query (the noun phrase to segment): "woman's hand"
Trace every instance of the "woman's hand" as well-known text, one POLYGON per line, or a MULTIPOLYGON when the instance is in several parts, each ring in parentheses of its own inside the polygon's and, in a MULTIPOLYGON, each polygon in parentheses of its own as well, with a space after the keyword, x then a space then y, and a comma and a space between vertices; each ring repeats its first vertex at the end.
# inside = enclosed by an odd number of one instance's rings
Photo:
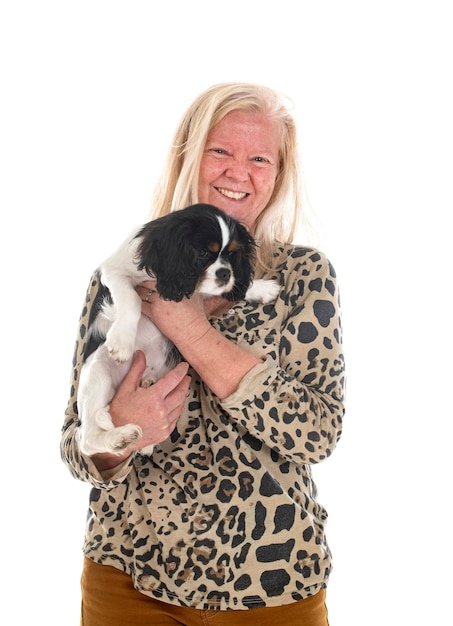
POLYGON ((181 350, 184 345, 199 341, 211 327, 205 311, 205 300, 200 294, 195 293, 189 298, 184 298, 179 302, 167 301, 161 298, 156 290, 156 281, 147 281, 137 287, 137 291, 142 301, 142 312, 150 318, 164 335, 168 338, 181 350))
POLYGON ((116 427, 131 423, 137 424, 142 430, 143 436, 121 456, 108 454, 101 454, 93 455, 92 459, 100 471, 110 469, 118 465, 130 456, 131 451, 164 441, 174 429, 185 403, 189 390, 190 378, 187 374, 188 363, 180 363, 153 385, 147 388, 140 387, 141 378, 146 366, 145 356, 142 351, 137 351, 130 370, 119 387, 110 405, 110 412, 113 423, 116 427))
POLYGON ((185 359, 199 375, 209 388, 221 399, 225 398, 236 390, 245 375, 262 360, 230 341, 215 329, 208 320, 207 314, 218 314, 231 306, 225 299, 218 297, 205 299, 196 292, 189 298, 184 298, 179 302, 164 301, 155 289, 155 282, 148 281, 136 288, 142 300, 142 312, 152 320, 163 334, 167 336, 176 346, 185 359))

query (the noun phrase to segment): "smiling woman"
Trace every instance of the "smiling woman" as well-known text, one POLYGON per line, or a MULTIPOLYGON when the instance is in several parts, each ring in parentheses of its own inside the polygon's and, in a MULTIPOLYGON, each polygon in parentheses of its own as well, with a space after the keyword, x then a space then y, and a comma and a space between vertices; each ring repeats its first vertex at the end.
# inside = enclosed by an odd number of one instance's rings
POLYGON ((108 406, 113 425, 137 424, 145 435, 122 453, 83 454, 79 446, 84 417, 78 402, 78 388, 89 326, 99 287, 98 277, 93 277, 85 300, 74 362, 73 385, 65 421, 61 447, 63 457, 74 476, 93 485, 84 549, 86 560, 82 581, 83 626, 113 626, 128 623, 143 626, 152 622, 189 625, 205 621, 212 610, 219 626, 256 622, 273 625, 276 613, 285 626, 327 626, 325 595, 332 564, 325 531, 327 513, 318 501, 310 466, 330 458, 341 435, 344 410, 344 364, 338 287, 333 267, 321 251, 291 242, 301 210, 294 121, 279 95, 271 89, 253 84, 229 83, 213 86, 196 99, 178 127, 156 200, 155 215, 176 217, 181 209, 197 201, 216 205, 228 216, 242 221, 254 235, 260 255, 253 282, 263 278, 275 281, 278 287, 271 301, 247 301, 241 293, 232 301, 221 296, 205 299, 198 293, 173 301, 148 292, 157 286, 146 282, 137 289, 143 300, 141 310, 174 345, 187 363, 177 365, 147 390, 139 385, 146 361, 139 352, 108 406), (152 454, 141 453, 142 445, 154 444, 152 454))
POLYGON ((199 200, 218 206, 243 223, 252 231, 259 216, 268 204, 273 193, 278 172, 280 143, 280 126, 265 114, 236 111, 227 114, 209 133, 201 162, 198 188, 199 200))
POLYGON ((166 169, 157 185, 153 204, 152 217, 158 217, 167 213, 201 201, 212 203, 238 219, 246 223, 260 243, 258 251, 258 267, 266 268, 272 260, 272 247, 275 241, 287 242, 293 240, 298 228, 306 217, 303 210, 304 190, 299 172, 300 168, 295 121, 289 112, 290 103, 280 94, 265 86, 245 83, 222 83, 207 89, 189 106, 172 139, 166 169))

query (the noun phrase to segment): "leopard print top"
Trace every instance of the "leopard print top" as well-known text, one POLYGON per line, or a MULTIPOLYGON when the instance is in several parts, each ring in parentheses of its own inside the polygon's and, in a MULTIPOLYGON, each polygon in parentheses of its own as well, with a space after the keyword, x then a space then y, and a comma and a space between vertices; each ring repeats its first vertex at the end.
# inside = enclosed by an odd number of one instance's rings
POLYGON ((92 278, 81 317, 72 372, 71 394, 64 422, 61 448, 63 460, 76 478, 92 484, 84 548, 85 555, 99 563, 110 565, 130 574, 138 591, 169 603, 202 609, 240 609, 281 605, 306 598, 326 586, 331 568, 331 556, 325 535, 326 511, 319 503, 309 467, 330 457, 341 434, 345 377, 338 291, 334 269, 324 255, 315 249, 285 245, 275 245, 275 274, 282 287, 276 304, 262 306, 241 302, 210 323, 230 340, 264 359, 244 377, 237 391, 221 402, 192 371, 191 391, 186 408, 170 438, 156 447, 151 457, 137 453, 108 475, 101 475, 89 458, 81 455, 78 445, 77 387, 91 306, 98 288, 96 277, 92 278))

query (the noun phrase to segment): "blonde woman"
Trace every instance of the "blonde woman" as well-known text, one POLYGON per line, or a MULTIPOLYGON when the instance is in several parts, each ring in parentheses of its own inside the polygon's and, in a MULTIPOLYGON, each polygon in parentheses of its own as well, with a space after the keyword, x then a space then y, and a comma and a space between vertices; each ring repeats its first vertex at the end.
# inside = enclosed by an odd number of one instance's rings
POLYGON ((319 626, 328 624, 325 594, 331 568, 331 556, 325 534, 326 511, 318 501, 309 466, 328 459, 340 438, 344 408, 344 370, 338 288, 334 268, 319 250, 292 242, 303 210, 295 123, 282 97, 270 88, 254 84, 229 83, 212 86, 195 100, 178 125, 161 182, 156 191, 152 218, 198 202, 213 204, 246 225, 259 244, 256 276, 277 279, 282 289, 273 305, 251 304, 243 301, 232 304, 220 297, 205 300, 195 295, 178 303, 161 300, 156 292, 148 298, 152 281, 138 288, 143 301, 142 310, 178 348, 184 360, 148 390, 139 385, 145 365, 143 352, 137 354, 109 409, 116 426, 132 422, 142 427, 143 437, 120 457, 106 454, 83 457, 78 446, 77 381, 83 358, 85 331, 98 284, 92 277, 80 323, 71 394, 62 437, 62 456, 75 477, 93 484, 84 546, 85 562, 82 577, 82 624, 89 626, 198 624, 237 625, 252 623, 319 626), (139 449, 154 443, 153 456, 142 455, 139 449))

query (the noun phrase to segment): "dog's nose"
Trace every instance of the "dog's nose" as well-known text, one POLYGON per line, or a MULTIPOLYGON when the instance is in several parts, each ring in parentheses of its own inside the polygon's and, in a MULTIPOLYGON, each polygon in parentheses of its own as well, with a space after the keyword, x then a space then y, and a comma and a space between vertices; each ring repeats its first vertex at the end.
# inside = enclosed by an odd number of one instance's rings
POLYGON ((231 274, 231 270, 227 268, 221 268, 216 271, 216 275, 217 279, 218 279, 224 283, 227 283, 230 278, 231 274))

